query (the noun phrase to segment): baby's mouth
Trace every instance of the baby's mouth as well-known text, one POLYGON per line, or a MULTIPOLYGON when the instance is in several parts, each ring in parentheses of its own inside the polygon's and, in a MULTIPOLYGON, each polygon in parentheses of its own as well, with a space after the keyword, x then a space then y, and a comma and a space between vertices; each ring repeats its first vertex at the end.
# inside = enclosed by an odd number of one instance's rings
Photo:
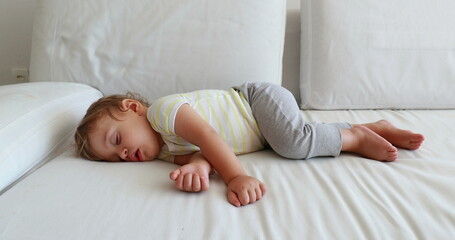
POLYGON ((142 162, 143 161, 143 157, 141 152, 140 149, 138 149, 135 154, 135 158, 137 162, 138 161, 142 162))

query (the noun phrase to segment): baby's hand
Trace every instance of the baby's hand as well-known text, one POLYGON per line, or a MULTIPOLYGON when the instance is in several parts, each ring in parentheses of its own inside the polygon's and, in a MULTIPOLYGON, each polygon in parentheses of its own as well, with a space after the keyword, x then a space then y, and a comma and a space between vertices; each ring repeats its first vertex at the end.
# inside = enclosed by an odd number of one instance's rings
POLYGON ((252 203, 254 203, 262 198, 262 197, 266 192, 266 188, 264 184, 256 178, 244 175, 240 175, 231 180, 228 184, 227 194, 228 200, 232 205, 238 207, 252 203))
POLYGON ((175 185, 177 189, 184 191, 191 192, 196 192, 205 191, 209 189, 209 174, 211 169, 210 165, 205 164, 200 162, 193 162, 185 165, 170 173, 170 179, 175 181, 175 185))

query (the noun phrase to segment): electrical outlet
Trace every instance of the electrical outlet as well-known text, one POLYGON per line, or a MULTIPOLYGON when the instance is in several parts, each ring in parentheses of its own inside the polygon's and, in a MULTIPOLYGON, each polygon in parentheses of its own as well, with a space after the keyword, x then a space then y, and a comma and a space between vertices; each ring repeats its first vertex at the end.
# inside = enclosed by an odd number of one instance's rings
POLYGON ((28 69, 26 68, 14 68, 11 70, 14 78, 17 82, 28 82, 29 76, 28 69))

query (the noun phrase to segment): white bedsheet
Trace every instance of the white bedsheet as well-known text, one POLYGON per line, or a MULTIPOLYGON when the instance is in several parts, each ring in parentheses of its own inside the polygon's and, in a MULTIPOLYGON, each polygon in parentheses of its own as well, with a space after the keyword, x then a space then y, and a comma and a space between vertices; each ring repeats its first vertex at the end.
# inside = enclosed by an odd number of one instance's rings
POLYGON ((229 205, 225 196, 225 187, 219 176, 212 177, 210 191, 197 194, 186 193, 175 190, 167 174, 177 166, 165 162, 135 163, 103 163, 87 161, 74 157, 70 149, 32 174, 0 197, 0 239, 264 239, 455 239, 455 147, 453 122, 455 111, 309 111, 302 113, 311 121, 346 121, 357 123, 386 118, 397 125, 423 133, 427 139, 419 151, 399 150, 399 160, 390 164, 363 159, 351 154, 343 154, 338 158, 318 158, 305 161, 284 160, 270 151, 263 151, 238 157, 248 173, 264 181, 269 189, 266 196, 256 204, 238 208, 229 205))

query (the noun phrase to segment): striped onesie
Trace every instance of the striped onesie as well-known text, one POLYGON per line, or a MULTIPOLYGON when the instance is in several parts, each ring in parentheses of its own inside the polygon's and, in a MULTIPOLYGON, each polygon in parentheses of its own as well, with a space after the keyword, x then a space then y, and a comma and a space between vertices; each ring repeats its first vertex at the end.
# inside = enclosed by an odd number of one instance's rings
POLYGON ((173 162, 175 155, 183 155, 195 152, 200 150, 198 146, 193 145, 177 135, 174 130, 175 119, 178 109, 184 104, 188 104, 207 122, 208 122, 237 155, 257 151, 264 148, 265 144, 265 140, 260 132, 250 106, 243 94, 233 89, 228 90, 202 90, 181 94, 176 94, 163 97, 152 103, 147 112, 147 117, 153 129, 160 133, 165 143, 160 152, 157 159, 173 162))

